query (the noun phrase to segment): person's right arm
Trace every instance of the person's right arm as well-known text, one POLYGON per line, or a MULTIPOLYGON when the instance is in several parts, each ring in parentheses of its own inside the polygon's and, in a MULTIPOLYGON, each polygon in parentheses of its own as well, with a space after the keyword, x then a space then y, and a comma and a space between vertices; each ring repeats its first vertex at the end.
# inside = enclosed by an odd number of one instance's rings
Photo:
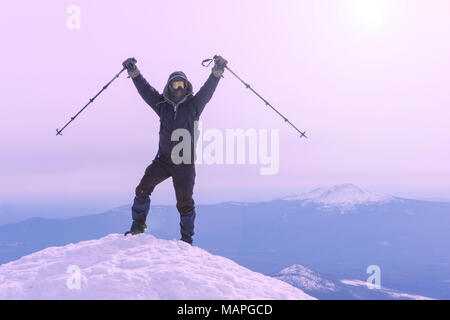
POLYGON ((141 75, 139 70, 136 65, 136 60, 133 58, 129 58, 123 62, 123 66, 127 69, 129 75, 132 79, 140 95, 143 99, 159 116, 161 109, 161 102, 164 100, 162 95, 154 88, 149 84, 145 78, 141 75))

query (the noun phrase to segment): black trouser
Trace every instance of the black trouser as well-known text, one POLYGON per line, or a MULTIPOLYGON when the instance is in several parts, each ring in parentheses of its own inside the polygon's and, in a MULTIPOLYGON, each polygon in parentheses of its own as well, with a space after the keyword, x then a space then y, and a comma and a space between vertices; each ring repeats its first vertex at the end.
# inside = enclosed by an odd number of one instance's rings
POLYGON ((136 189, 136 194, 132 208, 132 217, 134 221, 141 223, 145 223, 150 207, 150 196, 157 185, 168 178, 172 177, 177 202, 176 206, 180 214, 180 229, 182 240, 192 244, 192 236, 194 235, 195 205, 193 198, 193 189, 195 181, 195 164, 184 164, 176 165, 172 163, 170 159, 166 160, 160 157, 156 157, 146 169, 145 173, 136 189))

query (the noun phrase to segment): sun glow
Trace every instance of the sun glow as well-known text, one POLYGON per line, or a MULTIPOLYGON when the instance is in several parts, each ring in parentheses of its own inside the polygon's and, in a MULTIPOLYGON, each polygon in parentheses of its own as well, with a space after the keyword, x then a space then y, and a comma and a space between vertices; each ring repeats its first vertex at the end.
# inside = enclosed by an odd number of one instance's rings
POLYGON ((372 29, 376 29, 380 28, 385 25, 391 14, 392 10, 392 0, 350 0, 349 3, 353 16, 361 23, 367 27, 372 29))

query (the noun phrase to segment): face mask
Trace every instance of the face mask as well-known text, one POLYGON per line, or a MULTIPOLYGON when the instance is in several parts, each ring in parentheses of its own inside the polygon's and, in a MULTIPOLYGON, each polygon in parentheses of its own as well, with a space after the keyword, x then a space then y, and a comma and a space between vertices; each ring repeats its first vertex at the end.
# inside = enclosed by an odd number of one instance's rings
POLYGON ((170 95, 171 97, 174 102, 178 102, 179 101, 186 95, 187 91, 185 88, 178 87, 177 89, 173 89, 171 85, 169 88, 170 95))

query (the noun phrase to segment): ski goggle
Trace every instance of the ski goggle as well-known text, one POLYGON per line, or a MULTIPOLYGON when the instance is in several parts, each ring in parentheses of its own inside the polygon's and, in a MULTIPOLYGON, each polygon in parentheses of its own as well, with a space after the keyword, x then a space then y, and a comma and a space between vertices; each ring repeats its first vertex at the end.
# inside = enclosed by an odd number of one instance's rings
POLYGON ((184 89, 185 87, 185 82, 183 81, 173 81, 171 84, 171 85, 173 89, 177 89, 179 88, 184 89))

